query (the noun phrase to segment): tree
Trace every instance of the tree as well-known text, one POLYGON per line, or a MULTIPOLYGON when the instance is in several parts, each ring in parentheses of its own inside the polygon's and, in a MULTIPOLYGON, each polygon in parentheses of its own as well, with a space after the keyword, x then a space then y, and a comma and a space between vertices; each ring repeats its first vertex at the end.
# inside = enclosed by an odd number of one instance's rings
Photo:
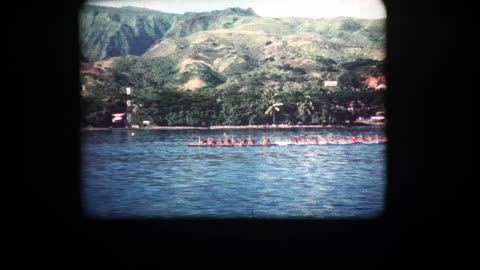
POLYGON ((277 98, 279 95, 281 87, 269 87, 271 88, 266 88, 262 94, 263 103, 267 105, 267 108, 265 112, 266 115, 272 115, 273 119, 273 124, 277 123, 276 122, 275 111, 279 112, 280 111, 280 107, 284 105, 284 104, 278 101, 277 98))
POLYGON ((133 105, 132 103, 131 111, 132 119, 132 123, 138 124, 142 121, 141 117, 142 117, 141 113, 141 109, 140 108, 144 106, 142 104, 134 103, 133 105))
POLYGON ((305 122, 308 116, 311 116, 314 111, 314 107, 310 96, 306 96, 304 101, 302 102, 298 102, 296 103, 298 110, 298 112, 303 121, 305 122))
POLYGON ((350 88, 348 87, 358 88, 361 86, 359 82, 361 80, 352 72, 344 71, 338 76, 337 80, 340 86, 344 88, 350 88))
POLYGON ((273 124, 277 123, 276 122, 275 117, 275 111, 279 112, 280 111, 280 107, 284 105, 282 104, 284 103, 276 102, 269 106, 265 112, 265 114, 269 115, 273 115, 273 124))

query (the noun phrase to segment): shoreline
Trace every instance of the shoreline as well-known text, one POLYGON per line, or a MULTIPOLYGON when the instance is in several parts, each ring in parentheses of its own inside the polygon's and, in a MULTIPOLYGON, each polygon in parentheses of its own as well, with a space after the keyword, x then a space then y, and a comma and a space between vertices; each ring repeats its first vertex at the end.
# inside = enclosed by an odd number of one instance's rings
POLYGON ((209 130, 232 129, 282 129, 305 128, 339 128, 361 126, 385 126, 382 122, 381 124, 365 124, 331 125, 280 125, 282 124, 274 125, 234 125, 212 126, 205 127, 187 126, 163 126, 137 127, 124 128, 102 127, 87 127, 79 129, 82 131, 99 131, 122 130, 209 130))

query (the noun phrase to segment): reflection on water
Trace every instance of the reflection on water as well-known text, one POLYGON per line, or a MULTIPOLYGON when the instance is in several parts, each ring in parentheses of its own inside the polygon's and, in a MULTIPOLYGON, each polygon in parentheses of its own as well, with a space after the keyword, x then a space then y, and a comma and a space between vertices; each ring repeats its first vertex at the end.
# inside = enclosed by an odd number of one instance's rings
POLYGON ((82 170, 83 202, 86 213, 91 216, 111 218, 122 217, 198 217, 216 218, 241 217, 247 218, 254 217, 266 218, 273 217, 311 217, 315 218, 336 217, 372 217, 380 214, 383 208, 385 185, 385 156, 386 144, 319 145, 256 147, 186 147, 187 143, 196 141, 199 136, 207 137, 211 136, 220 137, 225 132, 238 138, 251 136, 258 140, 265 135, 275 142, 286 142, 289 136, 350 136, 383 135, 381 127, 361 128, 276 130, 239 130, 137 131, 133 137, 127 131, 97 132, 83 132, 82 170))

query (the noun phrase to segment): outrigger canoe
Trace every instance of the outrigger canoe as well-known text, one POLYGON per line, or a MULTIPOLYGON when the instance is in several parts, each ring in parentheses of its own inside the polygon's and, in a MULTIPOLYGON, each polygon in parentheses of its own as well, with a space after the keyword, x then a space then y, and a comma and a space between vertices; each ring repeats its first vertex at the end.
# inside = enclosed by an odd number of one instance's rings
POLYGON ((274 143, 268 144, 262 144, 264 143, 256 144, 211 144, 193 143, 189 143, 188 146, 200 146, 207 147, 211 146, 213 147, 217 146, 222 147, 238 147, 257 146, 275 146, 279 144, 272 144, 274 143))
POLYGON ((355 142, 357 143, 351 142, 346 143, 344 142, 339 142, 337 143, 286 143, 285 145, 291 146, 295 146, 297 145, 301 146, 318 145, 346 145, 363 144, 382 144, 386 142, 355 142))
POLYGON ((192 146, 215 147, 237 147, 258 146, 271 146, 284 145, 291 146, 298 145, 302 146, 313 145, 341 145, 362 144, 381 144, 386 142, 346 142, 348 143, 343 142, 339 142, 335 143, 330 142, 328 143, 283 143, 275 144, 277 143, 267 144, 209 144, 193 143, 189 143, 188 146, 192 146))

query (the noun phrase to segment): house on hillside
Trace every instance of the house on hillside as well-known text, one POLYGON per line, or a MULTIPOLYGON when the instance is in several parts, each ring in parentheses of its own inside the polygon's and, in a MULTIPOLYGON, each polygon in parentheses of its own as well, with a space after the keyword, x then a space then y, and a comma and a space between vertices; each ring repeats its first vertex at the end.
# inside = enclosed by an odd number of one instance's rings
POLYGON ((324 86, 327 87, 334 87, 338 86, 338 82, 336 81, 324 81, 324 86))

